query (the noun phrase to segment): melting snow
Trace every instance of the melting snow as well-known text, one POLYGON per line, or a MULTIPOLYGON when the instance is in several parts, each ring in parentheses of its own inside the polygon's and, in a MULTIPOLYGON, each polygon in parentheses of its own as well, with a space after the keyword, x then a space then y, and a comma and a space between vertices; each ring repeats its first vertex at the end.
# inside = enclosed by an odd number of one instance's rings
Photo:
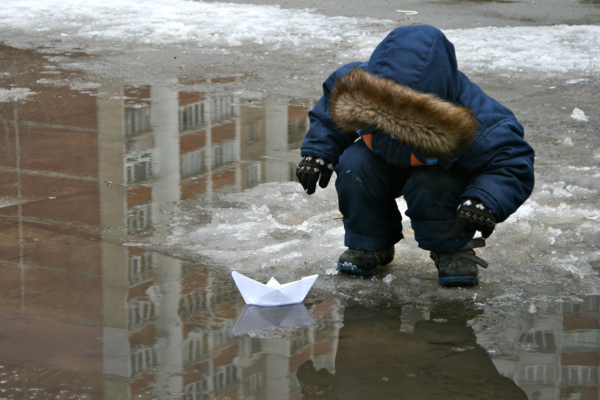
POLYGON ((23 100, 29 96, 36 94, 36 93, 27 88, 21 88, 1 89, 0 87, 0 102, 6 102, 23 100))
MULTIPOLYGON (((98 50, 111 50, 120 45, 188 45, 219 51, 249 45, 260 45, 272 50, 285 49, 303 56, 307 49, 330 50, 346 60, 367 60, 373 49, 395 25, 392 21, 365 18, 329 17, 307 9, 284 9, 274 6, 176 0, 91 0, 83 2, 76 0, 5 0, 0 9, 0 30, 6 42, 17 47, 47 44, 64 48, 83 48, 98 50), (27 39, 22 39, 18 32, 27 32, 27 39)), ((577 73, 588 74, 598 71, 600 63, 600 26, 583 25, 575 26, 560 25, 536 27, 488 27, 444 31, 456 48, 460 68, 470 71, 483 71, 501 69, 515 73, 533 71, 551 74, 577 73)), ((581 82, 580 77, 570 77, 569 83, 581 82)))
MULTIPOLYGON (((268 273, 279 274, 287 279, 312 274, 334 275, 336 270, 322 266, 331 265, 345 249, 343 241, 343 226, 333 185, 308 197, 297 182, 263 184, 244 192, 220 195, 217 203, 195 204, 195 211, 179 211, 174 214, 174 227, 169 237, 155 239, 157 248, 173 253, 191 255, 198 254, 208 257, 217 265, 255 276, 268 273), (195 212, 212 214, 212 222, 200 226, 184 216, 195 212), (239 235, 243 235, 246 240, 239 240, 239 235)), ((590 245, 600 232, 599 209, 576 205, 579 198, 596 195, 596 190, 557 182, 550 184, 542 184, 525 204, 505 222, 498 225, 486 248, 478 250, 478 254, 490 262, 490 267, 481 273, 482 289, 490 288, 498 296, 500 287, 518 297, 521 285, 552 283, 563 286, 566 293, 594 293, 600 283, 591 266, 600 256, 590 245), (565 199, 558 204, 556 199, 565 199)), ((337 277, 335 282, 326 280, 318 281, 317 287, 344 293, 359 288, 372 299, 394 293, 405 298, 419 299, 421 289, 434 295, 437 287, 437 274, 427 252, 417 247, 409 219, 403 220, 405 239, 396 245, 396 258, 369 287, 361 286, 359 280, 344 276, 337 277), (386 285, 387 289, 380 289, 375 282, 386 285), (393 279, 394 285, 388 285, 393 279)), ((406 210, 406 203, 401 198, 397 202, 402 213, 406 210)))

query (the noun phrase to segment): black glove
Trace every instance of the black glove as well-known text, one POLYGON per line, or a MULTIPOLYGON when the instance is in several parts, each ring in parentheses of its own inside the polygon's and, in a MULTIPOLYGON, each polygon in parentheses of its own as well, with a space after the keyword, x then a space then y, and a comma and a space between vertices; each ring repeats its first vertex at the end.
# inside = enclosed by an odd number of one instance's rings
POLYGON ((323 159, 311 156, 304 156, 296 170, 296 175, 299 181, 302 185, 304 189, 309 195, 315 192, 317 180, 319 182, 319 186, 324 189, 328 184, 333 172, 333 163, 323 159))
POLYGON ((483 205, 479 200, 466 199, 457 207, 457 219, 454 230, 454 236, 458 238, 462 237, 465 233, 470 232, 480 231, 485 239, 490 236, 494 230, 497 219, 491 210, 483 205))

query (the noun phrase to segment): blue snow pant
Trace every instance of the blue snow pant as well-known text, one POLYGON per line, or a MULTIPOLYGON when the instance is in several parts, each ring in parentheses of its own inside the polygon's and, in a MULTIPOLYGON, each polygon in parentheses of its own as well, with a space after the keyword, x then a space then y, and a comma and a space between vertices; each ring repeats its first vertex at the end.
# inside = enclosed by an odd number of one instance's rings
POLYGON ((406 214, 410 219, 419 247, 430 251, 447 253, 461 249, 474 235, 474 231, 456 239, 453 234, 456 218, 456 210, 459 200, 470 180, 470 176, 464 168, 454 165, 448 170, 436 165, 404 168, 391 164, 368 148, 362 140, 358 140, 343 153, 335 170, 337 175, 336 187, 345 230, 345 245, 350 248, 377 251, 387 249, 402 239, 402 218, 395 199, 403 195, 408 205, 406 214))

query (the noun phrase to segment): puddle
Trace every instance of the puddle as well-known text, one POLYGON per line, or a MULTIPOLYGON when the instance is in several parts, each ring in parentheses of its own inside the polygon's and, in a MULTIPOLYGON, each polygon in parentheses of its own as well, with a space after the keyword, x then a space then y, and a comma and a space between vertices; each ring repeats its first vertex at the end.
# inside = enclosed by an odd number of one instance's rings
POLYGON ((274 99, 239 98, 230 95, 212 96, 205 93, 176 91, 163 87, 131 87, 91 85, 93 89, 79 90, 50 86, 38 79, 46 66, 44 57, 25 51, 19 51, 5 47, 4 51, 15 59, 37 56, 38 65, 26 74, 12 71, 3 80, 3 86, 31 87, 34 93, 25 100, 0 103, 0 116, 3 121, 2 143, 0 205, 3 223, 10 224, 39 223, 61 230, 78 229, 97 239, 103 230, 111 230, 110 236, 124 240, 127 235, 150 233, 161 221, 161 207, 221 192, 239 192, 262 183, 295 179, 293 163, 299 158, 299 145, 307 129, 309 103, 302 101, 281 103, 274 99))
MULTIPOLYGON (((151 86, 88 85, 78 90, 50 85, 48 79, 85 79, 75 72, 47 71, 48 60, 38 54, 3 47, 1 86, 32 89, 23 97, 0 102, 0 274, 0 399, 173 399, 444 398, 598 398, 600 303, 598 295, 565 303, 544 300, 559 291, 554 285, 524 287, 534 298, 524 305, 506 307, 490 303, 439 301, 433 305, 405 304, 369 308, 323 290, 314 290, 302 305, 288 309, 260 310, 246 308, 227 271, 147 250, 143 239, 171 230, 172 210, 189 200, 210 201, 214 194, 241 192, 264 183, 293 181, 299 146, 308 125, 307 113, 312 103, 301 99, 291 102, 182 91, 151 86), (25 62, 32 68, 18 72, 25 62)), ((303 223, 288 214, 280 216, 281 237, 288 237, 283 228, 303 223)), ((195 213, 194 224, 210 223, 211 214, 195 213)), ((356 281, 354 286, 395 284, 391 279, 380 282, 356 281)))
POLYGON ((522 310, 508 310, 474 304, 446 302, 431 306, 408 305, 372 309, 314 292, 301 305, 282 307, 246 307, 228 274, 137 248, 102 244, 96 272, 82 270, 81 259, 55 266, 49 261, 35 265, 22 261, 21 269, 3 263, 0 360, 1 398, 153 399, 253 398, 258 399, 339 398, 422 399, 462 398, 505 399, 587 398, 598 390, 598 370, 600 295, 575 303, 535 303, 522 310))

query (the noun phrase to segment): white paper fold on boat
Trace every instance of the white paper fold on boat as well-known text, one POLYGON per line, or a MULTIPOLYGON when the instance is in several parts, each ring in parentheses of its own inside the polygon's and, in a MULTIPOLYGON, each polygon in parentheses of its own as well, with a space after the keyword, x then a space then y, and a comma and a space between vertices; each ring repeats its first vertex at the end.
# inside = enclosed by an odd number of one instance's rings
POLYGON ((262 306, 280 306, 301 303, 304 299, 318 277, 318 275, 314 275, 305 277, 300 280, 284 284, 280 284, 275 278, 271 278, 265 285, 234 271, 232 275, 235 282, 246 304, 262 306))
POLYGON ((237 321, 232 333, 236 336, 242 335, 250 332, 283 327, 303 326, 315 324, 315 320, 303 304, 293 304, 293 305, 269 307, 265 307, 250 305, 246 305, 237 321))

